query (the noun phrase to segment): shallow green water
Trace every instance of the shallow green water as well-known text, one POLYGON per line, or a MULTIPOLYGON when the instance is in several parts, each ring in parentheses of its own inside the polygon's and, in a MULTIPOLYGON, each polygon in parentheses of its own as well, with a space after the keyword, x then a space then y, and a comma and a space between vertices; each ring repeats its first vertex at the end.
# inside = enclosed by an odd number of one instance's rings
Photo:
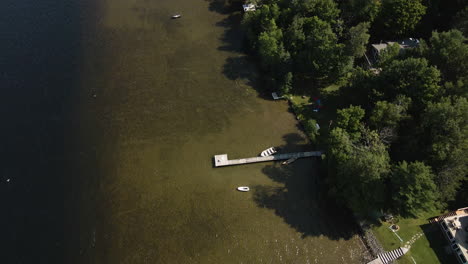
MULTIPOLYGON (((57 167, 64 186, 62 196, 51 196, 51 201, 63 197, 64 215, 54 217, 66 223, 52 227, 61 239, 51 248, 46 241, 43 247, 46 256, 63 254, 65 259, 62 263, 362 263, 368 254, 349 222, 350 218, 331 205, 318 202, 316 163, 311 159, 300 160, 289 166, 282 166, 278 163, 264 163, 216 169, 212 167, 212 155, 226 153, 232 158, 251 157, 270 146, 281 146, 284 152, 311 150, 285 102, 274 102, 257 94, 258 83, 255 68, 241 51, 242 37, 238 24, 241 14, 216 2, 200 0, 97 0, 93 1, 69 1, 78 15, 59 19, 74 21, 73 41, 67 41, 74 50, 73 75, 57 82, 56 87, 62 84, 71 103, 60 103, 68 112, 56 118, 63 121, 64 129, 50 140, 63 142, 63 161, 57 167), (252 191, 246 194, 235 191, 236 186, 250 186, 252 191), (170 17, 176 11, 184 16, 180 19, 171 21, 170 17)), ((53 49, 47 53, 52 57, 53 49)))

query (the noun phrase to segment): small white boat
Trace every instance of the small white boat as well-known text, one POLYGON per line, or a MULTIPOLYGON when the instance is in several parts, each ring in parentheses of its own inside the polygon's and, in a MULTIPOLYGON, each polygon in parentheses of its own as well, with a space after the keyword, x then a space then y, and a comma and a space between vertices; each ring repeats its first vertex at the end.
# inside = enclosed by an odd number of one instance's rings
POLYGON ((294 158, 291 158, 281 163, 284 165, 290 164, 291 163, 295 161, 296 160, 298 159, 296 157, 292 157, 294 158))
POLYGON ((237 187, 237 189, 238 191, 247 192, 251 189, 250 188, 246 186, 239 186, 241 187, 237 187))
POLYGON ((172 19, 176 19, 181 17, 181 14, 176 14, 171 17, 172 19))
POLYGON ((261 152, 260 156, 264 157, 269 156, 270 156, 276 153, 278 151, 273 147, 271 147, 261 152))

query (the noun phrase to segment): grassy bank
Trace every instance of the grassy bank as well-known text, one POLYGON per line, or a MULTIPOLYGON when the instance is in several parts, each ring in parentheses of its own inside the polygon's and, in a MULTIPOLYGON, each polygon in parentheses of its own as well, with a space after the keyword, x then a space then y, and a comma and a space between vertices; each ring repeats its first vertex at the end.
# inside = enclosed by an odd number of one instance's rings
POLYGON ((339 89, 345 82, 331 85, 322 89, 314 89, 314 92, 301 94, 291 94, 284 96, 289 100, 292 110, 296 116, 297 120, 299 120, 309 138, 314 146, 323 149, 325 149, 326 140, 329 130, 333 125, 333 121, 336 117, 336 111, 342 103, 340 96, 339 89), (317 130, 315 124, 318 124, 320 128, 317 130))
POLYGON ((437 224, 433 224, 429 223, 429 219, 440 214, 433 212, 431 213, 426 213, 416 218, 400 218, 396 220, 396 224, 401 228, 396 232, 391 231, 390 228, 391 223, 385 222, 377 222, 372 226, 372 230, 386 251, 390 251, 399 247, 411 245, 411 248, 407 254, 397 261, 398 263, 405 264, 423 263, 427 264, 434 263, 456 263, 455 258, 445 252, 444 248, 447 244, 446 240, 437 224), (400 237, 402 241, 398 238, 400 237))

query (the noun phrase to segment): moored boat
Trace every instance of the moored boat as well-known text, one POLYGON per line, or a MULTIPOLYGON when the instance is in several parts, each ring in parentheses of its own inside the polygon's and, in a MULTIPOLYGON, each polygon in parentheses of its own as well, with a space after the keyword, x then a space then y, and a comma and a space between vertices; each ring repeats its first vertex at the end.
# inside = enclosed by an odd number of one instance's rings
POLYGON ((269 156, 270 156, 276 153, 278 151, 273 147, 271 147, 261 152, 260 156, 264 157, 269 156))
POLYGON ((251 189, 250 188, 246 186, 239 186, 241 187, 237 187, 237 189, 238 191, 247 192, 251 189))
POLYGON ((294 158, 291 158, 281 163, 284 165, 290 164, 291 163, 295 161, 296 159, 297 161, 297 157, 292 157, 294 158))
POLYGON ((172 19, 176 19, 181 17, 181 14, 176 14, 171 17, 172 19))

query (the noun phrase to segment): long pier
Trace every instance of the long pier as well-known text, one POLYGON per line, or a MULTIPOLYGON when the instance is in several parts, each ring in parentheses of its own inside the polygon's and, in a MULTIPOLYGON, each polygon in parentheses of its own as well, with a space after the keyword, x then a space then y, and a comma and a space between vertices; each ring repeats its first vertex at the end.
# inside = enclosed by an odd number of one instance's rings
POLYGON ((271 161, 282 160, 286 160, 292 158, 318 157, 322 156, 322 151, 313 151, 309 152, 303 152, 291 153, 279 154, 263 157, 255 157, 229 160, 227 154, 220 154, 214 156, 214 166, 216 167, 236 165, 247 164, 251 163, 271 161))

